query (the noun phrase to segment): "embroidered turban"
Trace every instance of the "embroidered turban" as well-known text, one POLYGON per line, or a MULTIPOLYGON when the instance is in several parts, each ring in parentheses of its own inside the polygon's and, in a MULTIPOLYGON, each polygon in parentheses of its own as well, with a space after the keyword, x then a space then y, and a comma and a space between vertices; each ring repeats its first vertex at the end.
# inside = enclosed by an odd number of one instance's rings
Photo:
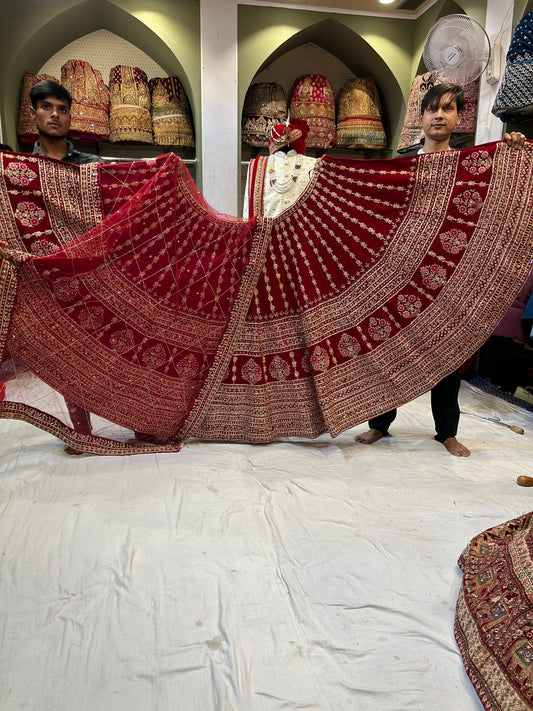
POLYGON ((306 145, 306 138, 309 132, 309 128, 308 123, 301 119, 291 119, 288 124, 277 124, 270 130, 268 142, 269 153, 272 154, 284 147, 289 146, 294 149, 297 153, 304 154, 306 145))

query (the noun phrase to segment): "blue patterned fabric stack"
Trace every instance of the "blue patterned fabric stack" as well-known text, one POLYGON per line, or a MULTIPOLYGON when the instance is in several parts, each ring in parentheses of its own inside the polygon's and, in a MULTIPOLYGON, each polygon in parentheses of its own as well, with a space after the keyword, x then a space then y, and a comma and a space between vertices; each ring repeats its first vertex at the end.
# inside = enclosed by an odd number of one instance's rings
POLYGON ((528 12, 518 24, 513 35, 507 56, 505 72, 493 106, 492 112, 504 122, 511 121, 517 122, 529 119, 533 116, 533 12, 528 12))

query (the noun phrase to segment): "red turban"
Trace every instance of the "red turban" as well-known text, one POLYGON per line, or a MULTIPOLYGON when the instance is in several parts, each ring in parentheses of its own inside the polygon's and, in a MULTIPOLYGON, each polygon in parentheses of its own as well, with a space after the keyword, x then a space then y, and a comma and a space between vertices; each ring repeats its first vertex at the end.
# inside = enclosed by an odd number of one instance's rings
POLYGON ((307 122, 302 119, 295 118, 290 120, 287 124, 275 124, 270 131, 268 141, 269 153, 272 154, 284 147, 289 146, 301 154, 305 154, 305 145, 306 139, 309 129, 307 122))

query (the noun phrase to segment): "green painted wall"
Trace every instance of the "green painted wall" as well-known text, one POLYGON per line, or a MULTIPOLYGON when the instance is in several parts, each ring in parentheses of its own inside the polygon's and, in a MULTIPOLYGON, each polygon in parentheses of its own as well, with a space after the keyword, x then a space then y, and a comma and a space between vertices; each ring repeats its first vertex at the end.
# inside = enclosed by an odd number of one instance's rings
POLYGON ((452 0, 440 0, 417 20, 384 18, 251 6, 239 6, 239 98, 241 110, 246 92, 257 72, 288 51, 309 42, 313 42, 332 54, 345 64, 357 76, 369 75, 374 77, 381 93, 385 128, 389 139, 389 147, 395 147, 400 134, 412 80, 418 72, 425 37, 430 27, 443 15, 465 12, 484 24, 487 0, 467 0, 460 6, 452 0))
POLYGON ((485 24, 486 6, 486 2, 475 1, 471 3, 465 2, 460 6, 452 0, 443 0, 434 5, 415 22, 412 62, 412 76, 419 74, 422 68, 423 60, 422 58, 425 39, 430 29, 437 20, 447 15, 454 14, 465 14, 469 15, 478 21, 483 27, 485 24), (475 4, 475 8, 470 6, 475 4))
POLYGON ((523 16, 528 12, 533 12, 533 0, 515 0, 514 6, 513 23, 513 29, 523 16))
POLYGON ((382 97, 385 128, 393 146, 397 132, 397 116, 405 112, 405 100, 410 85, 411 39, 401 22, 392 19, 330 14, 317 12, 248 6, 239 6, 239 104, 242 109, 246 92, 256 73, 275 59, 292 49, 312 41, 339 59, 357 76, 371 75, 375 78, 382 97))
POLYGON ((58 0, 45 2, 41 0, 22 0, 10 3, 9 12, 3 13, 0 28, 0 115, 2 122, 4 142, 16 147, 16 109, 18 105, 21 82, 25 73, 35 72, 62 47, 84 35, 100 29, 107 29, 142 49, 169 73, 179 77, 189 97, 196 127, 200 125, 199 107, 200 103, 200 31, 199 4, 197 0, 153 0, 148 4, 141 0, 58 0))

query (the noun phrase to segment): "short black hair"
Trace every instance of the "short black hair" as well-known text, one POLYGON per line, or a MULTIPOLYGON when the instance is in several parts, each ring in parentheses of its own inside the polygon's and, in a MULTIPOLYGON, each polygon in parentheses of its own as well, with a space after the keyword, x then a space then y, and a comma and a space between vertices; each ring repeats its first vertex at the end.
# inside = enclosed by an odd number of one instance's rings
POLYGON ((7 144, 0 143, 0 151, 12 151, 13 149, 7 144))
POLYGON ((443 83, 435 85, 430 89, 427 92, 424 96, 421 103, 421 114, 422 116, 427 109, 437 109, 443 96, 450 93, 456 104, 457 112, 460 113, 464 110, 465 98, 462 87, 457 84, 449 82, 443 82, 443 83))
POLYGON ((69 91, 62 85, 50 80, 41 80, 32 87, 29 93, 30 100, 34 109, 37 109, 37 103, 46 99, 46 97, 50 96, 67 101, 70 109, 72 102, 72 97, 69 91))

